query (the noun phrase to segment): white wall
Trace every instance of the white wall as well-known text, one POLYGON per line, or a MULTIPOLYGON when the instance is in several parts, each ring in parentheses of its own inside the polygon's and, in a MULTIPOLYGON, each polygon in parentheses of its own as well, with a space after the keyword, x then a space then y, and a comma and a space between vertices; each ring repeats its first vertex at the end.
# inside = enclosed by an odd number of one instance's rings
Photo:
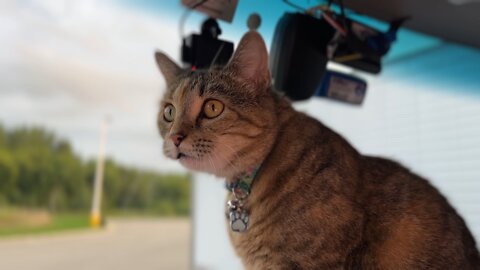
MULTIPOLYGON (((472 56, 480 60, 480 55, 476 52, 464 53, 455 51, 455 47, 435 52, 426 58, 418 57, 401 65, 390 66, 388 71, 380 77, 370 77, 366 101, 362 107, 355 107, 327 100, 317 99, 295 105, 299 110, 307 112, 343 135, 364 154, 380 155, 399 161, 412 170, 427 178, 442 191, 465 219, 478 242, 480 241, 480 92, 480 80, 475 73, 480 69, 471 70, 472 56), (445 59, 445 53, 451 55, 445 59)), ((197 175, 195 180, 194 223, 194 264, 203 267, 197 269, 242 269, 241 265, 232 251, 228 241, 223 213, 225 191, 222 182, 205 175, 197 175)), ((478 68, 478 60, 473 67, 478 68)))
POLYGON ((233 270, 237 270, 242 269, 241 262, 236 256, 229 242, 224 212, 226 193, 222 180, 205 174, 196 174, 194 180, 194 194, 193 203, 194 207, 193 214, 193 261, 194 269, 199 270, 222 270, 226 269, 233 270))

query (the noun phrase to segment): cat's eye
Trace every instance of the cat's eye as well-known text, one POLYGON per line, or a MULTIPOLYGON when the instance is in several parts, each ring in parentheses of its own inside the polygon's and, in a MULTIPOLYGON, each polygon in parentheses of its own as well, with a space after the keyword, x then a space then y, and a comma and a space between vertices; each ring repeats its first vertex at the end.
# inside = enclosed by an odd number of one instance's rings
POLYGON ((224 108, 224 104, 218 100, 212 99, 205 102, 203 110, 204 114, 206 117, 211 119, 217 117, 223 112, 224 108))
POLYGON ((174 106, 171 104, 169 104, 165 106, 163 114, 164 118, 167 122, 172 122, 175 118, 176 111, 174 106))

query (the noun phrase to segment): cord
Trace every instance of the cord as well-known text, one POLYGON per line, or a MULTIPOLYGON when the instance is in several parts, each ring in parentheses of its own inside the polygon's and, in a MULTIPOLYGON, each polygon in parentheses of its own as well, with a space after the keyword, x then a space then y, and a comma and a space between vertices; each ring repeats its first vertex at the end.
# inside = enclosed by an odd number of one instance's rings
POLYGON ((340 8, 340 15, 342 19, 343 28, 348 32, 346 33, 350 33, 350 28, 347 22, 347 21, 344 8, 343 0, 337 0, 338 3, 340 8))
POLYGON ((283 2, 292 7, 296 9, 301 11, 302 12, 306 12, 306 9, 298 5, 293 3, 288 0, 283 0, 283 2))
POLYGON ((212 68, 217 60, 217 58, 218 58, 220 54, 223 49, 225 43, 222 43, 218 50, 217 51, 212 61, 211 60, 210 68, 212 68))
POLYGON ((185 23, 192 10, 202 5, 209 0, 200 0, 200 1, 188 7, 182 15, 179 21, 179 30, 180 40, 182 40, 184 36, 184 31, 185 23))

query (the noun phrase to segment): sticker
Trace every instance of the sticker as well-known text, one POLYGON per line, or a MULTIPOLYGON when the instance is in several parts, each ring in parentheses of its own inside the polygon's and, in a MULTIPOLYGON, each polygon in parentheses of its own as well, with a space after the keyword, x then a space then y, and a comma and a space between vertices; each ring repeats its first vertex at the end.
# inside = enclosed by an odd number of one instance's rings
POLYGON ((366 85, 362 83, 352 80, 348 80, 348 79, 336 76, 331 76, 330 81, 328 92, 326 96, 336 99, 348 102, 350 103, 361 104, 364 98, 366 91, 366 85))

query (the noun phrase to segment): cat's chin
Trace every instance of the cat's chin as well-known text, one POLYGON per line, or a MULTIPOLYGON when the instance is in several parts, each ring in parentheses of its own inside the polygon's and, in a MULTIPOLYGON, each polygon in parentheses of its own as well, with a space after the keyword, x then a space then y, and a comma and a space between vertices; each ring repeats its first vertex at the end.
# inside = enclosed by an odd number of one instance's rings
POLYGON ((224 170, 216 167, 219 167, 217 166, 213 166, 213 165, 212 161, 209 161, 205 159, 201 159, 185 155, 179 155, 178 160, 182 166, 190 170, 200 172, 206 173, 214 175, 218 177, 227 177, 230 175, 224 171, 226 170, 224 170))
POLYGON ((177 158, 180 163, 185 167, 192 170, 197 170, 197 168, 199 168, 202 162, 197 158, 196 158, 182 154, 179 154, 178 158, 177 158))
POLYGON ((208 163, 201 159, 189 156, 182 154, 180 154, 178 158, 178 162, 179 161, 181 165, 190 170, 202 172, 207 172, 212 174, 211 169, 208 163))

